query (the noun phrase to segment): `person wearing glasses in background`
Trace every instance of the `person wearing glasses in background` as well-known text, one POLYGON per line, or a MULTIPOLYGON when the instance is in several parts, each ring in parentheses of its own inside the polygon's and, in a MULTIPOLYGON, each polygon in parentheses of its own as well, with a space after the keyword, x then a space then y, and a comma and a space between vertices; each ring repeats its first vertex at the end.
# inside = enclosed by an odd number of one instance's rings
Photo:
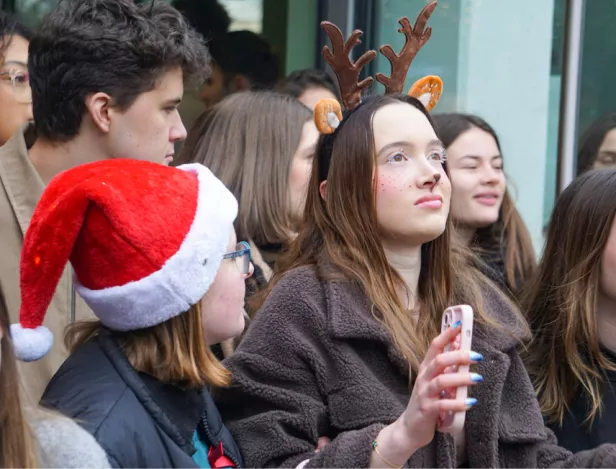
POLYGON ((4 145, 15 132, 23 125, 32 119, 32 98, 27 69, 29 40, 33 37, 30 30, 7 13, 0 11, 0 146, 4 145))
POLYGON ((242 456, 232 436, 225 427, 207 388, 224 388, 231 383, 231 374, 216 358, 209 347, 243 333, 245 280, 253 274, 248 243, 237 241, 233 224, 239 209, 234 195, 204 166, 196 163, 175 168, 144 161, 115 159, 81 165, 62 173, 50 182, 37 205, 24 242, 20 272, 22 298, 19 323, 10 327, 17 358, 27 361, 40 359, 51 347, 54 335, 43 325, 46 309, 68 260, 74 269, 76 289, 98 318, 69 325, 65 343, 71 354, 48 384, 41 405, 78 421, 104 449, 112 467, 170 468, 205 467, 242 467, 242 456))

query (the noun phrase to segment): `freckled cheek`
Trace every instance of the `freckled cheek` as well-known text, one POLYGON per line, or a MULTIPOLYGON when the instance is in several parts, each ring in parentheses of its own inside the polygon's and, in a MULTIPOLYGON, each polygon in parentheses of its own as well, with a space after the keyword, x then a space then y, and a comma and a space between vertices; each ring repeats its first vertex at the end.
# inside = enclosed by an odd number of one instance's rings
POLYGON ((404 188, 408 186, 408 183, 402 175, 398 173, 399 174, 379 174, 377 180, 377 192, 384 195, 397 193, 401 192, 404 188))

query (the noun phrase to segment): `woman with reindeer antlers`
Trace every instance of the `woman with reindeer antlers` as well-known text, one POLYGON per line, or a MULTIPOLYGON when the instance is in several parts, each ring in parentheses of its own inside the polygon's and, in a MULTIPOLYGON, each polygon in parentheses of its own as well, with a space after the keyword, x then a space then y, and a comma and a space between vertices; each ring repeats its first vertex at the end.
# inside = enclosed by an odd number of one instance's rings
POLYGON ((336 101, 321 101, 315 111, 315 120, 322 133, 313 167, 302 228, 287 254, 278 260, 277 271, 245 338, 226 364, 233 373, 233 385, 215 396, 224 420, 239 444, 248 467, 563 467, 616 466, 616 446, 604 446, 592 452, 575 455, 557 446, 554 435, 545 428, 534 390, 515 347, 527 333, 526 323, 493 284, 472 269, 466 255, 451 248, 448 216, 451 190, 446 170, 444 150, 427 111, 438 101, 439 80, 428 78, 412 89, 413 96, 428 91, 424 101, 400 94, 412 59, 431 36, 426 24, 436 5, 432 3, 424 8, 413 27, 406 19, 399 20, 407 42, 398 56, 387 45, 380 49, 392 61, 391 77, 376 76, 387 87, 387 95, 361 98, 361 94, 372 82, 372 78, 357 82, 361 68, 377 55, 372 50, 353 63, 348 55, 362 33, 357 30, 345 44, 340 30, 328 23, 322 24, 332 40, 333 51, 326 47, 323 54, 338 76, 345 113, 336 101), (471 304, 475 312, 473 351, 443 352, 461 330, 455 326, 440 334, 441 315, 449 305, 471 304), (460 432, 443 433, 441 411, 466 411, 466 425, 460 432), (472 387, 469 400, 440 399, 443 390, 463 386, 472 387), (474 364, 475 373, 443 372, 446 367, 474 364), (332 440, 315 454, 314 449, 321 435, 332 440))

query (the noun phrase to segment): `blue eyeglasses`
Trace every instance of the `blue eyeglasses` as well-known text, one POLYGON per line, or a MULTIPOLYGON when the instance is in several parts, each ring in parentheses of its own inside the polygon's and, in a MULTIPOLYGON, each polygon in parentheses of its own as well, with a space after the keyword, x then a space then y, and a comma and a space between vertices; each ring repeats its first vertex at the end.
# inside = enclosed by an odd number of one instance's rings
POLYGON ((227 254, 223 255, 223 259, 234 259, 236 265, 238 269, 242 275, 246 275, 250 272, 251 250, 249 244, 244 241, 240 241, 236 246, 236 250, 227 254))

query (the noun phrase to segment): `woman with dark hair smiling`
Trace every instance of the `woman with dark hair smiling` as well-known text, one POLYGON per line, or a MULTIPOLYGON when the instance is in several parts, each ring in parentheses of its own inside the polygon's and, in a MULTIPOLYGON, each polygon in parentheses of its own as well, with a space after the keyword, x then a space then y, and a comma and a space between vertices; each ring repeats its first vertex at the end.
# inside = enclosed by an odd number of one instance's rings
POLYGON ((475 115, 453 113, 434 116, 439 136, 446 146, 448 167, 453 190, 451 215, 456 227, 456 232, 462 242, 472 250, 483 261, 480 265, 483 271, 508 293, 515 297, 524 282, 532 273, 536 265, 535 255, 529 232, 510 194, 504 169, 504 159, 497 133, 486 121, 475 115))
POLYGON ((17 357, 24 361, 38 360, 52 348, 53 335, 43 323, 49 303, 68 260, 73 267, 76 290, 96 314, 98 321, 78 321, 67 330, 66 344, 71 353, 48 384, 42 399, 44 405, 76 420, 99 441, 113 467, 242 467, 242 458, 209 393, 209 387, 227 387, 232 376, 216 359, 209 346, 240 334, 244 327, 244 280, 253 274, 248 243, 237 241, 233 223, 237 213, 237 200, 206 167, 196 164, 175 168, 147 161, 112 159, 77 166, 54 177, 41 196, 25 238, 20 270, 21 304, 19 323, 10 325, 17 357))

